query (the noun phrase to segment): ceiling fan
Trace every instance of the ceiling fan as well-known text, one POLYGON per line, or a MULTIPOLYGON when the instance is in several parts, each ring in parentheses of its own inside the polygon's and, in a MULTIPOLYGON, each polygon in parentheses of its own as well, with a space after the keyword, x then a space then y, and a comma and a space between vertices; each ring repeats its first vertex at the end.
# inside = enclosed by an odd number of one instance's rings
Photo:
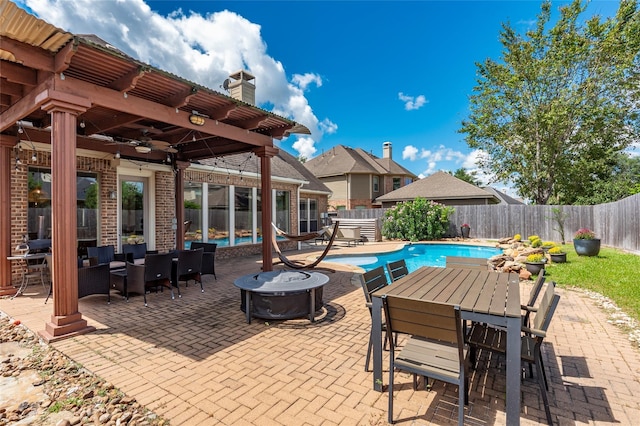
POLYGON ((170 153, 176 153, 179 151, 173 147, 169 142, 159 140, 155 140, 147 136, 143 136, 138 140, 134 140, 130 142, 138 153, 148 153, 154 150, 162 151, 170 153))

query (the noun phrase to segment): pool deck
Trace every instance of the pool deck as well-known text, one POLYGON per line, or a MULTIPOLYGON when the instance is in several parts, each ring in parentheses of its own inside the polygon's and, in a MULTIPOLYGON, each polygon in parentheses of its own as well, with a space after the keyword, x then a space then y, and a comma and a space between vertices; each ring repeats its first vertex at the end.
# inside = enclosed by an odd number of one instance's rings
MULTIPOLYGON (((240 308, 239 290, 233 286, 233 280, 247 273, 260 271, 260 255, 216 262, 217 281, 205 275, 205 293, 201 293, 198 285, 181 286, 182 299, 171 300, 167 292, 148 294, 149 306, 145 308, 141 297, 133 297, 127 303, 114 292, 111 305, 107 305, 104 296, 90 296, 79 301, 79 311, 97 331, 57 342, 51 345, 176 425, 386 425, 388 394, 373 391, 371 374, 363 371, 371 319, 357 277, 347 265, 329 264, 336 269, 324 291, 325 310, 312 325, 308 320, 270 321, 255 320, 248 325, 240 308)), ((559 288, 561 299, 542 351, 549 379, 551 412, 557 424, 636 424, 640 416, 640 350, 629 341, 628 334, 611 322, 606 312, 597 306, 597 301, 583 292, 559 288)), ((410 375, 398 374, 394 413, 399 424, 438 425, 457 423, 457 387, 437 382, 431 391, 413 390, 410 375)), ((470 404, 465 410, 466 425, 505 425, 505 358, 483 354, 478 368, 471 376, 470 404)), ((0 310, 38 332, 52 314, 52 304, 45 305, 42 285, 32 285, 25 294, 14 299, 0 299, 0 310)), ((535 425, 546 422, 537 381, 528 377, 522 380, 521 425, 535 425)), ((368 243, 353 248, 339 245, 331 250, 332 254, 350 254, 397 249, 397 243, 368 243)), ((320 252, 324 247, 310 245, 302 252, 285 252, 289 258, 303 258, 320 252)), ((387 384, 387 356, 384 352, 384 380, 387 384)), ((530 288, 524 284, 520 290, 524 298, 530 288)))

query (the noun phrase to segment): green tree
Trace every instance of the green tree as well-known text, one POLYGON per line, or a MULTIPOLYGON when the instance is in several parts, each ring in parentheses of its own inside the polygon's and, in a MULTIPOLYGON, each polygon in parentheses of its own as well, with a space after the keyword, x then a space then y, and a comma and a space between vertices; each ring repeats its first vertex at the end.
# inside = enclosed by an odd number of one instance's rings
POLYGON ((481 186, 481 182, 477 178, 477 171, 468 171, 464 168, 458 168, 454 173, 450 173, 455 177, 468 183, 472 184, 476 186, 481 186))
POLYGON ((571 4, 560 8, 560 16, 554 26, 550 29, 551 2, 543 2, 536 26, 523 36, 516 33, 509 24, 504 24, 499 36, 503 47, 503 56, 500 62, 489 59, 477 65, 478 81, 470 100, 470 114, 460 129, 470 147, 480 149, 488 155, 480 160, 482 168, 495 176, 496 181, 512 182, 520 195, 538 204, 571 204, 588 191, 592 182, 608 180, 619 158, 618 154, 640 137, 640 14, 635 0, 622 0, 615 17, 602 21, 598 15, 582 22, 579 17, 586 7, 580 0, 574 0, 571 4))
POLYGON ((96 209, 98 206, 98 186, 97 181, 88 186, 85 192, 85 196, 84 207, 91 209, 96 209))
POLYGON ((576 198, 575 204, 599 204, 616 201, 640 192, 640 158, 636 157, 630 157, 620 152, 617 163, 611 168, 609 175, 604 179, 595 179, 582 195, 576 198))

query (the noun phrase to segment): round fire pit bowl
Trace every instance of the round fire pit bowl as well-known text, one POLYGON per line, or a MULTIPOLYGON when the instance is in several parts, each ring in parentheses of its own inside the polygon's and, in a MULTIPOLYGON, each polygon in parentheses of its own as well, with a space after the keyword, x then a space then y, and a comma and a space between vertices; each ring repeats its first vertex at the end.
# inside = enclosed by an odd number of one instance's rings
POLYGON ((308 316, 310 321, 314 322, 314 316, 316 311, 323 307, 323 287, 330 279, 320 272, 280 270, 249 274, 234 280, 234 285, 241 289, 241 309, 246 315, 247 323, 251 323, 251 317, 276 320, 284 320, 308 316))

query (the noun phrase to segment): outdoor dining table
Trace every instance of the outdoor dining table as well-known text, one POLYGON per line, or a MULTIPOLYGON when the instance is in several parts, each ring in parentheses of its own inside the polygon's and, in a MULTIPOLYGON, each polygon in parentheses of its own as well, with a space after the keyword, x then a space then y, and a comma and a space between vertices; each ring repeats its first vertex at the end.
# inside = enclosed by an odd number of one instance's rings
POLYGON ((518 275, 490 271, 429 267, 422 267, 417 270, 372 294, 372 328, 373 354, 373 385, 375 390, 382 391, 382 295, 401 296, 417 300, 437 302, 460 306, 461 319, 507 327, 506 378, 506 423, 510 425, 520 425, 521 335, 521 317, 519 283, 518 275))

